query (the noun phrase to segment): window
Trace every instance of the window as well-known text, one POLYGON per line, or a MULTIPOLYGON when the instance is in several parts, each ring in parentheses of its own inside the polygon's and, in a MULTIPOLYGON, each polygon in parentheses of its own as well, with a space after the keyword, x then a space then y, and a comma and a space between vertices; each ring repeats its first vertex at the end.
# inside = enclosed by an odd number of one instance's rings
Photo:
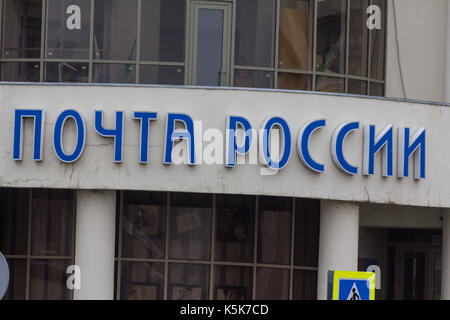
POLYGON ((181 193, 121 191, 118 198, 117 225, 116 299, 179 300, 217 299, 222 300, 258 299, 315 299, 316 293, 318 254, 319 214, 319 202, 314 200, 236 195, 193 194, 181 193))
POLYGON ((10 267, 11 274, 9 288, 4 299, 42 299, 57 300, 72 299, 72 291, 67 288, 66 283, 67 277, 66 268, 74 263, 74 233, 75 221, 74 192, 69 190, 25 189, 16 189, 0 188, 0 250, 4 253, 10 267))

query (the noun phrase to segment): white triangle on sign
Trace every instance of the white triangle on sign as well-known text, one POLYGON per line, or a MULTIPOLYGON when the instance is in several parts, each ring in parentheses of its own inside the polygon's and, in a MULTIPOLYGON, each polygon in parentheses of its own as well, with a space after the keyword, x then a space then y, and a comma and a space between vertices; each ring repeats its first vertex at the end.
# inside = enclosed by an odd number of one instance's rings
POLYGON ((356 285, 356 282, 354 282, 352 287, 347 298, 347 300, 361 300, 361 298, 360 294, 356 285))

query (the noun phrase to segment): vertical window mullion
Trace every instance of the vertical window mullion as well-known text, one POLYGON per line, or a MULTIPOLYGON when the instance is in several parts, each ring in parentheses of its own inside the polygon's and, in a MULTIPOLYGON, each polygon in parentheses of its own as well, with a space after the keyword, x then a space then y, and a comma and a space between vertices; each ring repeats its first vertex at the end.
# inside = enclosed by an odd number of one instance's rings
POLYGON ((274 60, 275 58, 274 65, 274 78, 273 82, 274 88, 278 88, 278 70, 279 50, 279 38, 280 18, 280 12, 281 0, 277 0, 276 3, 276 11, 275 20, 276 18, 275 25, 275 51, 274 60))
POLYGON ((259 210, 259 195, 255 196, 255 216, 254 237, 253 258, 253 267, 252 296, 252 300, 256 300, 256 284, 257 274, 256 276, 257 268, 257 259, 258 239, 258 230, 259 210))
POLYGON ((317 51, 317 17, 318 1, 314 0, 313 17, 313 67, 312 82, 311 87, 313 92, 314 91, 316 90, 316 63, 317 63, 316 59, 317 51))
POLYGON ((164 270, 164 285, 163 300, 167 300, 168 292, 168 278, 169 280, 168 273, 168 266, 169 244, 169 234, 170 212, 170 192, 167 192, 166 207, 166 227, 165 225, 166 230, 165 237, 165 248, 164 265, 165 263, 164 270))
POLYGON ((94 43, 93 45, 94 39, 94 19, 95 15, 94 8, 94 0, 91 0, 90 5, 90 18, 89 41, 88 66, 88 83, 92 83, 93 73, 93 58, 94 52, 93 54, 94 47, 94 43))
POLYGON ((30 300, 30 271, 31 263, 30 259, 31 253, 31 236, 32 214, 32 189, 29 189, 28 196, 28 221, 27 238, 26 271, 26 287, 25 300, 30 300))
POLYGON ((209 299, 212 300, 214 299, 213 291, 214 287, 214 271, 215 249, 215 242, 216 210, 216 194, 212 194, 212 219, 211 224, 212 228, 211 233, 210 262, 210 272, 209 277, 210 275, 209 292, 209 299))
MULTIPOLYGON (((371 73, 372 59, 373 58, 371 53, 372 49, 372 34, 371 30, 368 30, 368 41, 367 60, 367 68, 368 66, 367 75, 368 80, 367 83, 367 95, 371 95, 370 91, 371 83, 370 81, 371 77, 371 73)), ((369 6, 372 5, 372 0, 369 0, 369 6)))
POLYGON ((140 75, 140 59, 141 39, 141 23, 142 15, 141 17, 142 0, 137 0, 137 20, 136 41, 136 60, 135 69, 136 67, 135 74, 136 74, 135 79, 135 83, 138 84, 140 80, 139 81, 140 75))
POLYGON ((41 7, 42 5, 41 18, 41 34, 40 55, 40 63, 39 76, 39 80, 40 82, 44 82, 44 56, 46 45, 45 46, 46 40, 46 30, 47 12, 46 7, 47 9, 47 0, 42 0, 41 7))
POLYGON ((344 92, 348 94, 348 85, 349 65, 349 50, 350 46, 349 45, 350 25, 350 20, 351 4, 351 0, 347 0, 346 24, 346 31, 345 58, 345 85, 344 92))
POLYGON ((291 224, 292 222, 291 231, 291 242, 290 251, 291 249, 290 256, 290 268, 289 289, 289 300, 293 300, 293 279, 294 275, 293 272, 295 248, 294 246, 295 236, 295 214, 296 210, 295 205, 296 203, 295 198, 292 198, 292 209, 291 224))
POLYGON ((118 256, 117 263, 116 295, 116 299, 119 300, 121 299, 121 277, 122 271, 121 273, 122 261, 122 248, 123 236, 122 232, 123 228, 123 219, 124 197, 124 191, 120 189, 119 194, 119 220, 118 235, 118 239, 117 258, 118 256))

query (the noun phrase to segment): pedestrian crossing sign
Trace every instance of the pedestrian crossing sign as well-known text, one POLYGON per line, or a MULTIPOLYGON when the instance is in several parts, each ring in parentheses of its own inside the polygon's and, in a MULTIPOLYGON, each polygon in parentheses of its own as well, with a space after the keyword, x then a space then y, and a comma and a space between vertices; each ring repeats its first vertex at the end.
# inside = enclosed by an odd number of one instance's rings
POLYGON ((328 274, 329 283, 328 292, 328 300, 375 300, 375 273, 369 272, 341 271, 329 271, 328 274))

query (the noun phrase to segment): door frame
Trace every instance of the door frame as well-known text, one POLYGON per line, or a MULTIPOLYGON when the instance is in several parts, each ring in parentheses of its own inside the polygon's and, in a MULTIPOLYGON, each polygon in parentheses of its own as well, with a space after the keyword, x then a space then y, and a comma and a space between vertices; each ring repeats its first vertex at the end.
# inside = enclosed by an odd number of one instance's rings
POLYGON ((235 20, 235 13, 236 9, 235 0, 186 0, 186 34, 185 38, 186 43, 185 58, 185 85, 189 85, 194 86, 196 81, 197 59, 198 18, 197 14, 199 8, 212 9, 224 9, 224 17, 223 21, 224 25, 224 31, 222 53, 222 68, 225 72, 224 81, 224 86, 233 86, 234 48, 235 20))

